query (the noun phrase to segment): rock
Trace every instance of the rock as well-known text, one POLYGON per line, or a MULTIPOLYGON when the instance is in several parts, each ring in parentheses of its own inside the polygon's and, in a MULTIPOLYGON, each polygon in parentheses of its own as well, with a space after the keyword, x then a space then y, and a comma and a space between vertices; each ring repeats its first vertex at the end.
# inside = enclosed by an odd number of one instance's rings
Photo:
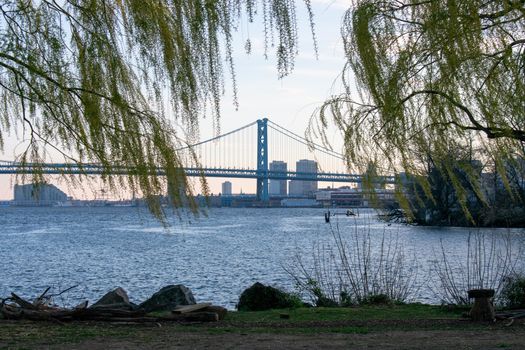
POLYGON ((189 289, 183 285, 169 285, 164 287, 154 294, 150 298, 139 305, 138 308, 144 310, 145 312, 160 311, 170 311, 179 305, 192 305, 196 303, 195 299, 190 289, 189 289))
POLYGON ((258 311, 271 309, 292 308, 300 306, 302 303, 298 297, 289 294, 271 286, 266 286, 258 282, 247 289, 241 294, 237 308, 240 311, 258 311))
POLYGON ((134 304, 130 303, 129 298, 126 292, 123 288, 119 287, 114 290, 107 293, 104 296, 91 306, 91 308, 104 308, 125 309, 130 310, 134 309, 134 304))

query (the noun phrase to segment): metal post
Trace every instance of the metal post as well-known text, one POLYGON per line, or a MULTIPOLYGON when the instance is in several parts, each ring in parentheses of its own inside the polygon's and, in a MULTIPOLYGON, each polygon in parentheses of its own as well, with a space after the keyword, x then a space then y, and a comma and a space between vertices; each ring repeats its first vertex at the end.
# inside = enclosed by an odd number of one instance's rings
POLYGON ((269 202, 268 185, 268 142, 267 123, 268 119, 264 118, 257 121, 258 131, 257 140, 258 138, 257 157, 257 200, 268 203, 269 202))

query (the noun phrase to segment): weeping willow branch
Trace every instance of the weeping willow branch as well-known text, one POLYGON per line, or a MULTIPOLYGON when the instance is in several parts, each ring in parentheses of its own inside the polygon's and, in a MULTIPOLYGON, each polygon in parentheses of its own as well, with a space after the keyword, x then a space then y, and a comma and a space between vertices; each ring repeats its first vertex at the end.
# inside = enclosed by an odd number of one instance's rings
MULTIPOLYGON (((495 127, 484 126, 476 120, 473 113, 465 106, 446 93, 439 91, 426 89, 428 90, 415 91, 401 100, 400 104, 404 103, 413 97, 422 94, 437 95, 442 97, 449 101, 450 104, 464 112, 467 116, 472 125, 473 126, 468 126, 460 124, 455 121, 447 122, 464 130, 483 131, 490 139, 505 137, 525 141, 525 131, 513 129, 512 128, 506 129, 495 127)), ((445 125, 448 123, 440 123, 440 125, 445 125)))
MULTIPOLYGON (((33 1, 0 1, 0 126, 0 142, 6 133, 25 124, 30 128, 30 140, 22 161, 39 162, 46 158, 46 147, 56 148, 68 160, 75 159, 79 166, 85 163, 99 163, 103 168, 103 178, 112 189, 121 190, 117 184, 143 192, 156 216, 162 217, 163 213, 156 198, 167 191, 173 204, 179 206, 186 203, 195 210, 196 204, 192 201, 193 190, 182 170, 184 165, 176 151, 184 141, 185 135, 198 135, 199 120, 210 110, 218 133, 222 97, 226 78, 232 81, 235 106, 238 102, 233 55, 233 36, 242 20, 254 21, 259 10, 265 26, 265 47, 275 47, 278 77, 283 77, 291 73, 297 53, 298 36, 295 0, 175 1, 144 0, 140 1, 33 1), (112 175, 112 169, 120 167, 136 169, 125 181, 112 175), (168 176, 162 179, 156 175, 160 167, 168 176), (183 126, 176 130, 175 124, 183 126)), ((304 0, 313 35, 313 15, 309 0, 304 0)), ((201 179, 205 193, 207 188, 205 181, 201 179)), ((193 156, 194 166, 199 161, 193 156)))
POLYGON ((345 14, 341 31, 347 60, 342 77, 355 77, 355 81, 344 79, 344 92, 328 100, 314 112, 314 116, 318 121, 316 133, 328 130, 330 119, 342 132, 347 163, 351 171, 364 172, 369 164, 375 164, 387 174, 404 172, 419 178, 428 173, 428 159, 437 159, 436 166, 450 178, 456 165, 448 165, 453 158, 467 172, 473 173, 477 165, 466 169, 466 165, 480 159, 485 170, 497 172, 504 182, 509 165, 525 157, 523 146, 525 139, 525 3, 521 0, 496 1, 492 0, 438 1, 353 0, 345 14))

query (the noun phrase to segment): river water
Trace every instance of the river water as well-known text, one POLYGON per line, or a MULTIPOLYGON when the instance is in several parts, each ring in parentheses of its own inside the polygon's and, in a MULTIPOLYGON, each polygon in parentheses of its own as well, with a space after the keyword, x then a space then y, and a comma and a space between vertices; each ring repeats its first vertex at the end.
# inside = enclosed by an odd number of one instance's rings
MULTIPOLYGON (((404 248, 407 256, 415 256, 419 265, 418 280, 419 291, 414 300, 430 303, 439 303, 427 278, 442 242, 448 254, 462 260, 466 253, 466 239, 473 229, 453 228, 416 227, 397 224, 387 225, 377 219, 373 210, 361 210, 358 217, 345 217, 343 209, 334 210, 337 214, 332 220, 332 228, 324 222, 324 209, 312 209, 212 208, 198 218, 184 213, 180 216, 170 214, 169 227, 164 227, 143 208, 127 207, 62 207, 42 208, 0 207, 0 297, 6 297, 12 291, 29 298, 35 297, 50 285, 56 291, 79 284, 55 302, 71 305, 82 300, 95 301, 107 291, 119 286, 127 290, 131 300, 137 303, 144 300, 163 286, 170 284, 184 284, 190 288, 198 301, 208 301, 234 309, 241 291, 258 281, 294 291, 293 279, 284 271, 283 266, 289 266, 297 252, 304 252, 305 262, 312 258, 310 254, 314 243, 331 241, 331 229, 336 226, 343 236, 360 230, 369 232, 372 240, 379 241, 384 233, 393 234, 404 248)), ((499 235, 509 233, 518 241, 523 242, 524 230, 489 229, 484 231, 499 235)))

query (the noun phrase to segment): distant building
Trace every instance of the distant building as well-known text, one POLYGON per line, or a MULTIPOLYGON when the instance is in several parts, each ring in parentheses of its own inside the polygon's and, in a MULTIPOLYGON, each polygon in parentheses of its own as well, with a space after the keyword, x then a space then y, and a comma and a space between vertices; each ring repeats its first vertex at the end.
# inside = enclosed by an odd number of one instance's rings
MULTIPOLYGON (((306 181, 290 180, 289 194, 293 196, 312 196, 317 191, 318 187, 318 181, 306 181)), ((301 173, 317 173, 318 171, 317 162, 312 160, 303 159, 296 162, 296 172, 301 173)))
MULTIPOLYGON (((287 180, 273 180, 269 179, 269 195, 275 195, 286 196, 288 192, 287 191, 287 180)), ((287 173, 287 163, 282 161, 272 161, 269 165, 269 170, 275 172, 280 172, 287 173)))
POLYGON ((222 183, 222 195, 232 195, 232 183, 230 181, 226 181, 222 183))
POLYGON ((292 180, 289 183, 289 195, 292 196, 303 196, 303 188, 302 181, 292 180))
POLYGON ((336 189, 326 189, 316 192, 316 201, 320 203, 325 207, 368 207, 371 205, 370 198, 374 197, 378 204, 385 205, 391 204, 395 202, 394 189, 373 189, 351 188, 346 186, 336 189))
POLYGON ((49 206, 68 201, 68 196, 62 191, 55 186, 50 184, 36 184, 16 185, 15 183, 14 190, 14 204, 17 205, 40 206, 49 206))

